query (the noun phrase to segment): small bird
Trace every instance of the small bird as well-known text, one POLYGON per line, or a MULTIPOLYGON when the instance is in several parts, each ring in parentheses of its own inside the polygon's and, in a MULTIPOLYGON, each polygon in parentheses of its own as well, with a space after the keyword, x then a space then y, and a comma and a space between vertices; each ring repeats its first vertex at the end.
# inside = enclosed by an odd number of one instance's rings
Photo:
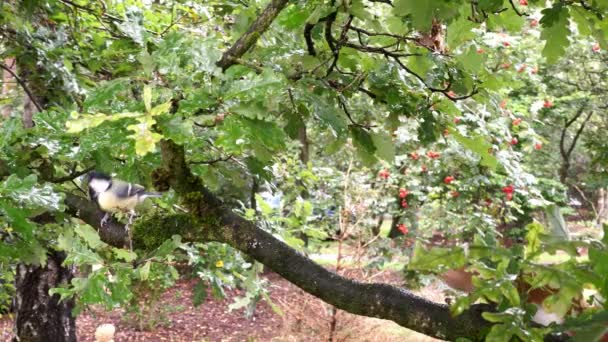
POLYGON ((106 213, 101 222, 102 227, 107 221, 111 213, 120 211, 131 213, 129 223, 135 213, 134 208, 147 198, 154 197, 162 197, 161 193, 145 191, 145 188, 139 185, 130 183, 111 177, 109 175, 99 172, 93 171, 88 174, 88 185, 90 198, 98 204, 99 208, 106 213))

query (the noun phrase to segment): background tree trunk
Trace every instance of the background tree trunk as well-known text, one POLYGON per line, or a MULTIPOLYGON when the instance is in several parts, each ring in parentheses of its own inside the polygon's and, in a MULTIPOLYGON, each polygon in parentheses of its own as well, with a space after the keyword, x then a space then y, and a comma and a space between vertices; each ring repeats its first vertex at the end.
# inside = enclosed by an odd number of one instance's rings
MULTIPOLYGON (((6 70, 3 70, 2 81, 3 79, 2 90, 2 96, 8 96, 14 90, 16 81, 10 72, 6 70)), ((11 104, 5 104, 0 110, 0 115, 4 118, 8 118, 13 108, 11 104)), ((16 62, 14 58, 7 58, 3 61, 5 65, 14 72, 16 72, 15 68, 16 62)))
POLYGON ((47 265, 41 266, 18 264, 16 275, 16 292, 15 304, 16 314, 15 321, 16 337, 13 342, 61 342, 76 341, 76 333, 75 320, 71 314, 74 304, 74 299, 59 300, 59 295, 49 296, 49 290, 70 282, 73 276, 71 271, 61 266, 65 258, 64 253, 53 251, 48 254, 47 265))
POLYGON ((598 188, 597 203, 597 225, 601 227, 602 223, 606 221, 608 218, 608 191, 604 188, 600 188, 599 190, 598 188))

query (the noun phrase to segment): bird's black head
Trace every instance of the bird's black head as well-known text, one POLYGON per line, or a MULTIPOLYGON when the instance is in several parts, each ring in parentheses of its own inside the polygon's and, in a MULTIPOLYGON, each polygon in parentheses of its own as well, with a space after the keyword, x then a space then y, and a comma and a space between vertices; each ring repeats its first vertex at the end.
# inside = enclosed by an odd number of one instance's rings
POLYGON ((112 182, 110 176, 104 173, 99 172, 95 171, 92 171, 87 174, 87 179, 89 194, 90 199, 96 199, 101 192, 106 191, 110 187, 112 182))
POLYGON ((96 171, 92 171, 88 173, 87 177, 88 181, 93 180, 91 179, 107 180, 107 181, 111 180, 111 176, 110 176, 107 174, 100 172, 96 171))

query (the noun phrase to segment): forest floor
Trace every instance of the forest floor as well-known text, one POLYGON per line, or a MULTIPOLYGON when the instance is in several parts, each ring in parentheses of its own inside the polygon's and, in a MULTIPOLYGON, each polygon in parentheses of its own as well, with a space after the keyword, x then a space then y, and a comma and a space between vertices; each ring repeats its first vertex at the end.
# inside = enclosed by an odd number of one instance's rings
MULTIPOLYGON (((226 290, 226 299, 218 300, 209 295, 205 303, 198 307, 194 307, 191 299, 195 280, 182 280, 162 295, 160 308, 164 311, 143 318, 140 322, 144 324, 156 321, 157 325, 152 329, 140 329, 134 317, 125 315, 124 309, 107 312, 102 308, 90 308, 78 317, 77 322, 78 341, 95 341, 95 327, 109 322, 116 326, 115 342, 132 341, 144 342, 169 341, 180 342, 209 341, 327 341, 331 319, 331 307, 320 300, 306 293, 274 273, 268 273, 264 275, 269 281, 270 299, 283 311, 283 316, 277 315, 265 301, 258 303, 253 319, 247 320, 242 309, 229 312, 227 307, 233 302, 235 297, 244 294, 241 290, 226 290)), ((352 315, 339 310, 337 314, 337 323, 335 333, 336 341, 439 341, 404 328, 390 321, 352 315)), ((10 341, 12 334, 12 319, 8 315, 0 320, 0 341, 10 341)), ((440 284, 436 283, 423 289, 421 295, 432 300, 444 301, 440 284)), ((393 272, 384 272, 373 280, 396 284, 400 284, 400 275, 393 272)), ((346 277, 358 276, 347 272, 346 277)))

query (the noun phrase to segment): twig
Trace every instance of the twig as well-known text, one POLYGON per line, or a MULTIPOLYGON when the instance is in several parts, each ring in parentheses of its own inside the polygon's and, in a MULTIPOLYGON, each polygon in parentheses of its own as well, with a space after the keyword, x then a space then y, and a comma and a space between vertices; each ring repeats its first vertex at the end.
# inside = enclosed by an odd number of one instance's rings
POLYGON ((43 111, 43 108, 39 105, 34 96, 27 86, 27 85, 21 78, 16 75, 16 73, 3 63, 0 63, 0 67, 10 73, 20 85, 24 90, 28 96, 39 112, 43 111))
POLYGON ((525 14, 519 11, 516 6, 513 0, 509 0, 510 3, 513 9, 518 16, 527 16, 527 14, 525 14))
POLYGON ((589 200, 581 189, 575 184, 572 186, 578 191, 582 198, 584 200, 590 204, 595 216, 595 220, 597 221, 598 217, 599 217, 598 212, 593 202, 594 201, 589 200))
POLYGON ((189 164, 193 164, 195 165, 202 164, 211 165, 220 162, 227 161, 233 158, 233 155, 229 155, 229 156, 223 158, 221 157, 216 159, 204 161, 189 161, 189 164))
POLYGON ((71 170, 70 174, 67 175, 67 176, 55 178, 54 177, 48 180, 49 182, 54 183, 61 183, 74 180, 75 179, 95 169, 95 166, 91 166, 89 167, 84 169, 80 171, 75 171, 75 167, 71 170))
POLYGON ((353 126, 359 127, 368 130, 373 127, 377 127, 374 125, 366 125, 358 123, 353 119, 351 114, 348 109, 345 102, 344 101, 341 96, 338 96, 338 100, 340 105, 345 113, 347 117, 353 126))

